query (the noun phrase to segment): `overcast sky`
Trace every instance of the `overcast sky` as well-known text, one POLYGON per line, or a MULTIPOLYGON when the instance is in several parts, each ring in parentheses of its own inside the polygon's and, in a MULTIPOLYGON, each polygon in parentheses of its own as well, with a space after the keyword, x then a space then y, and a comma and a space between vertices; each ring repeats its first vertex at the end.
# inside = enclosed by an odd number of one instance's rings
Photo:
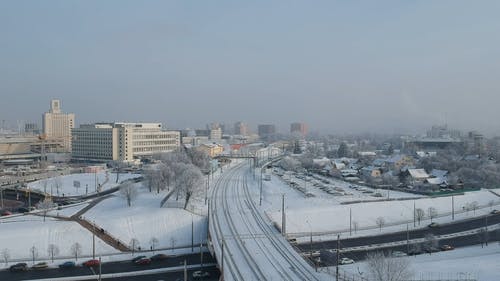
POLYGON ((431 125, 445 123, 461 129, 477 129, 487 133, 499 132, 500 100, 500 1, 185 1, 13 1, 0 0, 0 118, 13 123, 18 119, 41 122, 41 113, 48 110, 50 98, 61 98, 64 111, 76 113, 77 124, 100 121, 163 121, 171 128, 200 127, 211 121, 245 121, 251 124, 274 123, 286 129, 291 121, 307 122, 312 129, 328 132, 403 131, 423 130, 431 125))

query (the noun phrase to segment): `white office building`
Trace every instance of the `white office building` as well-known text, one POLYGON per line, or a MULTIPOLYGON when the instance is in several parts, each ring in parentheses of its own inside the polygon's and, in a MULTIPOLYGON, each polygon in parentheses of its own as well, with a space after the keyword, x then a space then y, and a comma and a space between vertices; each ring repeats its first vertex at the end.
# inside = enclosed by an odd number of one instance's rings
POLYGON ((43 133, 45 138, 49 140, 60 140, 63 144, 63 148, 64 152, 71 152, 72 138, 72 130, 74 127, 75 114, 71 113, 66 114, 61 111, 61 101, 56 99, 51 101, 51 106, 49 112, 44 113, 42 118, 43 128, 43 133))
POLYGON ((168 152, 177 149, 180 145, 180 132, 162 130, 162 123, 96 123, 98 124, 83 125, 76 129, 73 129, 73 144, 72 157, 74 160, 95 161, 120 161, 129 162, 159 153, 168 152))

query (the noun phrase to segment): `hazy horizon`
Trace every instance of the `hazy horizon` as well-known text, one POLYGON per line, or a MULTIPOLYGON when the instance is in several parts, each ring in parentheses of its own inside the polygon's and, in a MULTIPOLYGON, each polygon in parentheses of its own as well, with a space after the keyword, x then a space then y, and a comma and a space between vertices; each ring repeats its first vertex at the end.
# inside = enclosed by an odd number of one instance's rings
POLYGON ((490 135, 500 132, 494 121, 500 118, 497 105, 500 101, 500 84, 496 81, 500 74, 500 24, 497 13, 500 1, 411 1, 344 2, 338 1, 257 1, 237 3, 229 1, 205 2, 187 1, 1 1, 0 6, 0 92, 2 97, 0 118, 15 126, 15 119, 41 123, 41 114, 49 109, 50 98, 61 99, 63 111, 76 113, 76 124, 105 121, 132 121, 163 122, 170 128, 200 128, 211 122, 228 122, 243 121, 251 125, 271 123, 286 133, 291 122, 299 121, 307 123, 311 130, 325 133, 398 132, 423 132, 435 124, 448 124, 451 129, 477 130, 490 135))

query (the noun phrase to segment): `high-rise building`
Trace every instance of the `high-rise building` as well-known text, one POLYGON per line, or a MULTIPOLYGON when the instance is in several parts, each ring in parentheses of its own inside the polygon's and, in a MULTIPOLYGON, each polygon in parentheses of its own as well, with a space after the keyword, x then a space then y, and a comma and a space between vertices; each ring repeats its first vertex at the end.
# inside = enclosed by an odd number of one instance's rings
POLYGON ((75 114, 71 113, 66 114, 61 111, 61 104, 60 100, 55 99, 52 100, 49 112, 44 113, 42 118, 43 130, 44 137, 50 140, 53 139, 57 139, 62 140, 63 144, 63 148, 64 152, 71 152, 72 138, 71 131, 74 127, 75 114))
POLYGON ((273 140, 276 134, 276 130, 275 125, 271 124, 260 124, 262 125, 258 125, 258 134, 261 139, 268 141, 273 140))
POLYGON ((83 125, 78 128, 73 129, 73 139, 72 158, 76 160, 99 161, 122 161, 129 162, 136 159, 150 156, 154 154, 168 152, 177 149, 180 145, 180 131, 163 131, 161 123, 98 123, 100 124, 83 125))
POLYGON ((242 122, 236 122, 234 126, 234 134, 236 135, 247 136, 249 132, 248 133, 248 128, 247 124, 246 124, 242 122))
POLYGON ((305 137, 307 133, 307 126, 305 123, 301 123, 297 122, 296 123, 292 123, 290 127, 290 133, 293 135, 298 136, 305 137))

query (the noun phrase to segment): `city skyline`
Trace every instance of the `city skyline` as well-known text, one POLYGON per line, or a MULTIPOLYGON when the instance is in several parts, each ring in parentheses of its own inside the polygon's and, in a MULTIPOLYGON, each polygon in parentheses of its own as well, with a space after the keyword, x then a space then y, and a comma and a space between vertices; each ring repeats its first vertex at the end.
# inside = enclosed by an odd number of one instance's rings
POLYGON ((500 131, 492 121, 500 117, 495 105, 499 102, 497 78, 499 71, 500 43, 496 33, 500 25, 495 12, 500 4, 495 1, 484 1, 479 4, 462 1, 416 2, 383 1, 374 3, 306 2, 257 2, 235 5, 230 2, 200 3, 185 1, 160 2, 150 1, 139 4, 132 1, 82 2, 53 1, 21 3, 14 0, 0 3, 0 29, 2 33, 0 59, 1 120, 7 120, 15 126, 15 120, 37 121, 48 100, 55 98, 63 100, 68 111, 78 115, 78 124, 106 121, 123 121, 138 120, 162 122, 170 128, 196 128, 214 120, 234 122, 241 119, 252 125, 268 123, 277 124, 280 131, 286 131, 290 122, 301 120, 309 125, 312 131, 340 133, 422 131, 434 124, 446 124, 462 130, 478 130, 492 135, 500 131))

